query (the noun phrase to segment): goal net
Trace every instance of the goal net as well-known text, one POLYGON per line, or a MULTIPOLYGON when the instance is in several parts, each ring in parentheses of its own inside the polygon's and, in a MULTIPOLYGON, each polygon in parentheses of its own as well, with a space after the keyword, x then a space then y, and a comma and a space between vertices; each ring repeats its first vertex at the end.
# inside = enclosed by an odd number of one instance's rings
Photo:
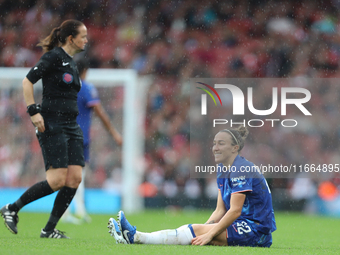
MULTIPOLYGON (((144 127, 146 97, 149 81, 147 77, 138 77, 137 73, 133 70, 107 69, 90 69, 86 79, 97 87, 102 104, 109 116, 112 124, 119 130, 123 137, 123 148, 118 147, 100 122, 99 118, 93 117, 92 121, 91 134, 90 173, 86 173, 88 187, 114 189, 121 193, 121 208, 129 213, 143 210, 144 200, 139 196, 138 189, 143 177, 144 127)), ((44 178, 45 172, 40 148, 36 138, 34 128, 27 113, 22 91, 22 80, 28 72, 30 68, 0 68, 0 153, 0 187, 27 187, 44 178)), ((41 103, 42 86, 40 81, 34 85, 36 102, 41 103)))

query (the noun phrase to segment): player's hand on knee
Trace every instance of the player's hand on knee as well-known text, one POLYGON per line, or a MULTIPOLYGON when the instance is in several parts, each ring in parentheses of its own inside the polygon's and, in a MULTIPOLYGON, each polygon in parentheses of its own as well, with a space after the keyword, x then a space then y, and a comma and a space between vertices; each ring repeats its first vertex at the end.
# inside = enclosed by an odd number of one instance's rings
POLYGON ((196 237, 192 239, 191 243, 193 244, 191 245, 200 245, 202 246, 207 244, 214 238, 212 237, 207 233, 199 236, 196 236, 196 237))
POLYGON ((44 132, 45 130, 44 120, 40 113, 38 113, 36 114, 32 116, 31 115, 31 120, 35 127, 37 127, 39 132, 44 132))

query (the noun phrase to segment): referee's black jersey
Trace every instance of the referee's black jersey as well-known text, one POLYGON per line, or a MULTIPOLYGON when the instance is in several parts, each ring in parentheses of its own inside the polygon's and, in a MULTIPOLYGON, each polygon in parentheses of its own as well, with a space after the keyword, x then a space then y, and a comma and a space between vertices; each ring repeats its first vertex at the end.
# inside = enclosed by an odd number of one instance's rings
POLYGON ((34 84, 40 79, 42 79, 43 89, 42 108, 41 113, 44 118, 53 119, 57 118, 59 119, 64 117, 68 119, 75 119, 78 114, 77 95, 81 87, 81 83, 76 65, 71 56, 69 56, 61 47, 57 47, 43 55, 36 65, 32 68, 26 76, 28 80, 34 84))

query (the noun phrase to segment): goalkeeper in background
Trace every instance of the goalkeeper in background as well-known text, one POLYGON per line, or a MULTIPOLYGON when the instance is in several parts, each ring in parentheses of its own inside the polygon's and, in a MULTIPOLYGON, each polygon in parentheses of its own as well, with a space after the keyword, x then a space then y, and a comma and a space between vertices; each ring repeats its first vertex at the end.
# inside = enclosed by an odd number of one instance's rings
POLYGON ((77 122, 82 130, 84 137, 84 156, 86 164, 83 170, 83 174, 82 181, 79 186, 73 201, 75 202, 75 213, 76 217, 71 214, 70 207, 64 214, 61 220, 65 223, 81 224, 83 222, 91 222, 91 217, 87 214, 84 199, 85 187, 84 183, 85 179, 85 174, 88 170, 88 166, 90 150, 90 131, 92 111, 97 115, 116 143, 120 146, 122 145, 122 138, 120 134, 110 122, 110 120, 99 99, 97 90, 94 85, 86 81, 86 77, 88 69, 88 63, 84 58, 77 61, 77 67, 79 72, 79 76, 82 82, 82 87, 78 94, 78 99, 77 101, 79 110, 79 114, 77 117, 77 122))

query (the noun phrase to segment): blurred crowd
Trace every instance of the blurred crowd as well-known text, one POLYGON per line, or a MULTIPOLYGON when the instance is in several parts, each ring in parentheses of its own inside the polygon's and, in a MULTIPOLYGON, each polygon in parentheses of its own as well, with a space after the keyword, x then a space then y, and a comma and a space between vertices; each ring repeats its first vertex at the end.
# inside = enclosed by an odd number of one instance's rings
MULTIPOLYGON (((189 198, 216 196, 215 182, 207 180, 189 179, 190 133, 189 113, 190 99, 190 78, 222 78, 226 77, 249 78, 287 78, 291 77, 324 78, 339 78, 340 44, 340 0, 318 1, 289 1, 243 0, 235 1, 175 0, 128 0, 124 1, 102 0, 19 0, 14 2, 10 0, 0 0, 0 67, 32 67, 43 53, 36 45, 41 38, 47 36, 53 27, 59 26, 64 19, 79 19, 87 25, 89 42, 86 52, 91 68, 133 68, 141 75, 152 75, 153 80, 148 92, 147 113, 145 124, 145 185, 140 188, 146 197, 162 194, 172 198, 184 193, 189 198)), ((313 98, 311 105, 316 109, 312 119, 326 124, 314 132, 312 123, 306 123, 298 130, 282 137, 277 135, 275 129, 259 130, 251 130, 252 136, 244 150, 245 156, 257 163, 268 163, 278 159, 288 162, 307 162, 312 159, 322 162, 339 162, 339 140, 340 130, 337 124, 339 93, 338 87, 326 85, 313 98), (302 137, 302 142, 297 146, 290 146, 290 142, 302 137), (264 152, 254 155, 255 150, 264 152), (268 147, 267 142, 276 147, 268 147)), ((43 169, 42 159, 30 160, 41 152, 34 134, 30 135, 22 130, 32 130, 20 95, 10 90, 1 90, 0 106, 0 186, 28 186, 36 181, 38 170, 43 169)), ((119 162, 100 166, 92 164, 94 178, 88 185, 94 187, 102 187, 113 169, 119 166, 119 162)), ((271 187, 294 190, 294 179, 271 180, 271 187)), ((111 103, 105 107, 113 115, 116 104, 111 103)), ((331 182, 340 185, 339 177, 331 175, 331 182)), ((311 179, 311 187, 317 188, 318 182, 311 179)), ((269 94, 264 89, 264 96, 269 94)))

